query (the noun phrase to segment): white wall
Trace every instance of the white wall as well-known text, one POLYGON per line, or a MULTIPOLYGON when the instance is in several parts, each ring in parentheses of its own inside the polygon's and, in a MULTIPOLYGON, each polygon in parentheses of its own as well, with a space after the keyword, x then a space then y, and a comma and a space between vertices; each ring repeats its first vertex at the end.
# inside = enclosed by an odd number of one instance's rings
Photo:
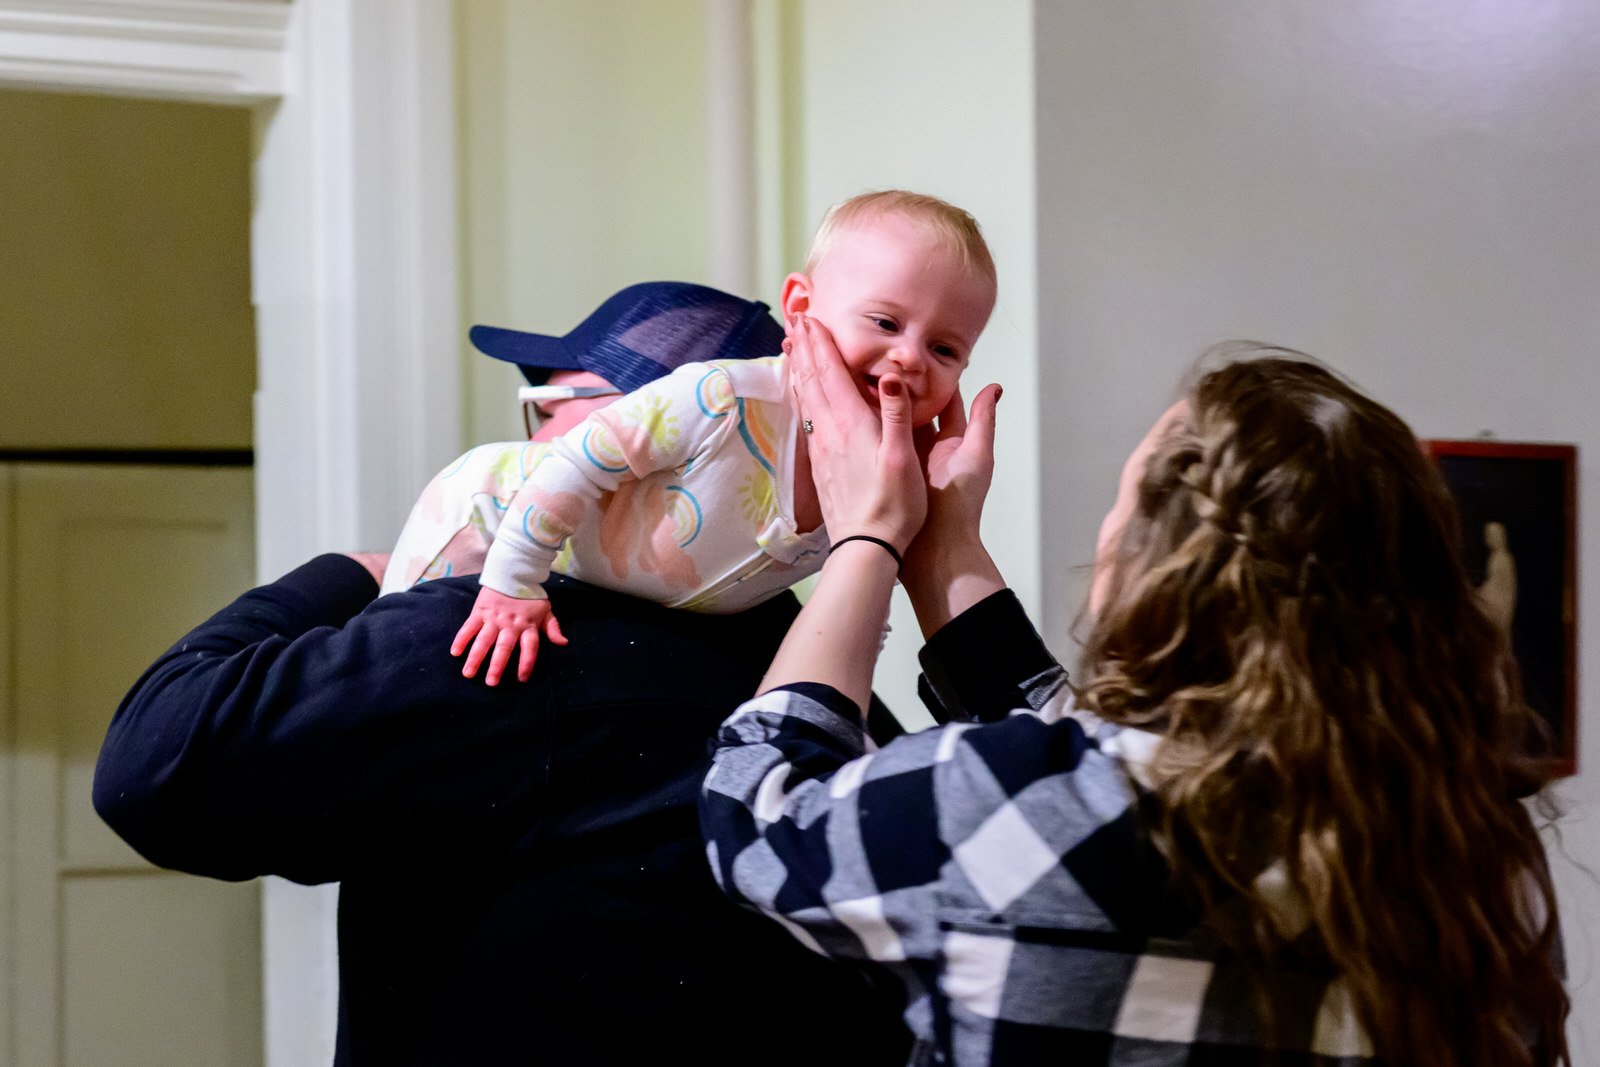
MULTIPOLYGON (((1594 413, 1600 390, 1600 121, 1600 6, 1576 0, 1516 4, 1451 0, 1197 0, 1184 4, 1128 0, 1037 4, 1040 295, 1041 391, 1056 412, 1046 436, 1044 543, 1064 546, 1069 561, 1086 562, 1121 459, 1175 392, 1179 375, 1207 343, 1240 335, 1284 343, 1326 358, 1405 416, 1422 436, 1468 437, 1487 429, 1504 439, 1578 442, 1583 530, 1600 530, 1600 424, 1594 413)), ((1557 858, 1574 994, 1574 1062, 1600 1062, 1600 980, 1596 960, 1600 880, 1557 858)), ((1600 710, 1592 687, 1582 694, 1580 776, 1566 784, 1565 851, 1591 867, 1600 866, 1600 710)), ((1580 664, 1600 664, 1600 542, 1591 536, 1581 559, 1580 664)), ((1059 646, 1085 583, 1057 565, 1044 574, 1044 622, 1059 646)))
MULTIPOLYGON (((1040 593, 1038 444, 1040 421, 1035 383, 1038 309, 1035 291, 1033 80, 1030 57, 1033 5, 1026 0, 993 0, 981 5, 962 0, 805 0, 781 48, 797 64, 787 118, 799 132, 789 138, 791 186, 790 248, 801 257, 810 231, 830 204, 868 189, 902 187, 943 197, 975 214, 991 246, 999 274, 998 305, 964 379, 968 398, 987 382, 998 381, 1007 389, 999 410, 998 464, 984 534, 1004 573, 1037 619, 1040 593)), ((907 600, 897 591, 892 634, 876 676, 876 690, 903 719, 918 721, 915 654, 922 641, 907 600)), ((769 279, 773 294, 782 275, 769 279)))

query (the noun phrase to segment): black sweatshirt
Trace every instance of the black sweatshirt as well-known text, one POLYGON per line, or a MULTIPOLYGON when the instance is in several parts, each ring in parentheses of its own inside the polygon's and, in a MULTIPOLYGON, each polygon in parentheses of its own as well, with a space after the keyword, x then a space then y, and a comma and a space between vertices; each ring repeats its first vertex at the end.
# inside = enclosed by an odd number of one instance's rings
POLYGON ((789 595, 737 616, 690 615, 555 577, 548 587, 569 646, 544 646, 530 683, 466 681, 447 649, 478 592, 475 578, 446 579, 373 602, 377 585, 357 562, 326 555, 238 599, 179 641, 135 685, 113 718, 96 771, 93 800, 103 819, 157 865, 229 880, 274 873, 304 883, 341 881, 339 1064, 625 1063, 688 1060, 704 1063, 899 1062, 907 1040, 895 1016, 898 994, 810 953, 772 922, 733 907, 713 885, 694 809, 715 726, 755 689, 797 608, 789 595))

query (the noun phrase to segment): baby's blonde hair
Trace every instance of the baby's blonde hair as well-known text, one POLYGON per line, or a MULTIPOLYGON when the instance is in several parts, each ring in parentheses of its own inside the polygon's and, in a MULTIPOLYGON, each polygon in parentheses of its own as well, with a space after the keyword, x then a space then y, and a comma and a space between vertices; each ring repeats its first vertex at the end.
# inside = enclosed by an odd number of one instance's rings
POLYGON ((939 245, 956 253, 965 269, 978 271, 992 283, 996 281, 996 270, 993 258, 977 222, 970 213, 934 196, 895 189, 862 193, 834 205, 825 215, 816 232, 802 270, 808 275, 826 255, 839 236, 862 222, 890 215, 906 218, 924 227, 939 245))

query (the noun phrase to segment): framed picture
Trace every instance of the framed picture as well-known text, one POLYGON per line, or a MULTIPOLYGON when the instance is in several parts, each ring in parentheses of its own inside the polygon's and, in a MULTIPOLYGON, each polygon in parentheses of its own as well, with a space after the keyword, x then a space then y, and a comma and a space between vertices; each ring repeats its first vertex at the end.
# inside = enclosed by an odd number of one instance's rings
POLYGON ((1423 442, 1439 466, 1455 498, 1460 516, 1464 562, 1486 612, 1509 633, 1528 702, 1548 724, 1550 755, 1560 774, 1576 774, 1577 735, 1577 449, 1571 445, 1508 443, 1488 440, 1423 442))

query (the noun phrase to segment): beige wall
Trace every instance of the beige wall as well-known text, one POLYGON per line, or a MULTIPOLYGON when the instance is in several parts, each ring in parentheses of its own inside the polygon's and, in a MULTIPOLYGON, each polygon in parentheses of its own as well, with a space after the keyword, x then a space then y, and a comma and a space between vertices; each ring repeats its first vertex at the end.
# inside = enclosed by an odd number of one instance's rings
MULTIPOLYGON (((538 5, 506 0, 474 0, 456 5, 461 118, 463 313, 466 321, 563 334, 613 291, 633 282, 661 279, 705 281, 709 270, 708 131, 706 117, 706 16, 702 0, 542 0, 538 5)), ((463 333, 468 435, 471 440, 501 439, 521 432, 513 395, 521 376, 470 349, 463 333)))
MULTIPOLYGON (((1578 442, 1584 531, 1600 530, 1600 424, 1594 413, 1600 390, 1600 211, 1600 6, 1571 0, 1540 4, 1287 0, 1037 4, 1039 130, 1042 393, 1058 412, 1045 453, 1045 543, 1062 546, 1062 562, 1087 562, 1123 457, 1175 394, 1180 373, 1208 342, 1242 335, 1290 344, 1327 359, 1398 410, 1425 437, 1470 437, 1486 429, 1504 439, 1578 442)), ((1580 775, 1561 791, 1572 809, 1556 859, 1576 1003, 1574 1063, 1600 1063, 1600 882, 1566 857, 1596 868, 1600 849, 1600 705, 1593 684, 1582 691, 1580 775)), ((1600 541, 1590 534, 1580 562, 1580 663, 1600 665, 1600 541)), ((1045 620, 1059 641, 1084 584, 1061 566, 1046 573, 1045 620)))
POLYGON ((6 383, 0 390, 0 448, 249 448, 252 442, 251 407, 256 358, 249 284, 250 119, 245 109, 4 90, 0 95, 0 345, 6 383))

